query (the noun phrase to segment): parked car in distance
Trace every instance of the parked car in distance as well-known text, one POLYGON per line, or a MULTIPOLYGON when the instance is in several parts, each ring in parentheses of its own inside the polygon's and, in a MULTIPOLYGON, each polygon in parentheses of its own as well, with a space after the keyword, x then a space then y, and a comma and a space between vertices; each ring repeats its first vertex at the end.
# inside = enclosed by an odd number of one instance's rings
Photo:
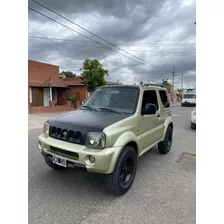
POLYGON ((158 144, 158 149, 161 154, 167 154, 171 148, 173 136, 173 122, 171 116, 171 105, 169 100, 167 91, 164 87, 148 84, 143 86, 129 85, 106 86, 100 87, 90 96, 80 109, 60 116, 54 119, 48 120, 44 125, 43 133, 38 138, 38 148, 40 152, 44 157, 46 164, 50 167, 58 170, 62 169, 79 167, 85 169, 86 171, 104 174, 105 178, 105 185, 107 190, 117 195, 125 194, 131 187, 135 177, 137 166, 137 159, 154 146, 158 144))
POLYGON ((181 105, 182 107, 187 106, 194 106, 195 108, 196 104, 196 94, 194 93, 185 93, 187 94, 183 94, 182 99, 181 105))
POLYGON ((191 113, 191 129, 196 129, 196 107, 191 113))

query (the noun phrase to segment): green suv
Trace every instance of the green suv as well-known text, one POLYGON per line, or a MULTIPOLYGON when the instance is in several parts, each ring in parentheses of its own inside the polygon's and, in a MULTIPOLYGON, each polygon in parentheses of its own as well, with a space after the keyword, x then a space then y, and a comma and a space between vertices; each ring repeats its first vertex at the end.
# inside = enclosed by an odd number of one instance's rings
POLYGON ((169 152, 171 148, 173 132, 173 122, 171 118, 171 107, 166 89, 162 86, 158 86, 150 84, 146 84, 142 86, 128 85, 104 86, 97 89, 87 100, 79 110, 70 112, 49 120, 45 123, 43 132, 38 138, 38 148, 45 160, 47 165, 54 169, 61 169, 81 167, 90 172, 100 173, 105 175, 105 187, 111 192, 117 195, 125 194, 131 186, 135 177, 137 166, 137 159, 150 149, 158 144, 158 149, 161 154, 165 154, 169 152))

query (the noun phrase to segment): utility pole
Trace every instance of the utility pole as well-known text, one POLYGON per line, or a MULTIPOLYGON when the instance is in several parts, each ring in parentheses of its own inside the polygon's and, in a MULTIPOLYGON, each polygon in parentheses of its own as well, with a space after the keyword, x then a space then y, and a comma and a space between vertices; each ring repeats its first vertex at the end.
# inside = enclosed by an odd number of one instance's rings
POLYGON ((182 73, 182 80, 181 87, 182 91, 181 91, 183 95, 183 71, 182 73))
POLYGON ((174 72, 175 66, 173 64, 173 73, 172 71, 173 77, 173 94, 172 101, 174 104, 174 72))

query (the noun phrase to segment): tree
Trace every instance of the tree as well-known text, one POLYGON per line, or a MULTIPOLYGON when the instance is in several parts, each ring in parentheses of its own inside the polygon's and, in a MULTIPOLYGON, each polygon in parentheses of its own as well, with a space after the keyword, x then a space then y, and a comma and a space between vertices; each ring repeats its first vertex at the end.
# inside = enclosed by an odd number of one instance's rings
POLYGON ((96 90, 97 87, 101 86, 106 85, 105 75, 109 75, 108 72, 109 71, 103 68, 103 67, 97 59, 91 60, 87 58, 83 63, 83 68, 79 69, 82 71, 81 76, 82 76, 83 84, 85 84, 87 86, 88 92, 92 92, 96 90))
POLYGON ((61 75, 65 75, 67 77, 76 77, 76 74, 70 71, 63 71, 59 74, 61 75))

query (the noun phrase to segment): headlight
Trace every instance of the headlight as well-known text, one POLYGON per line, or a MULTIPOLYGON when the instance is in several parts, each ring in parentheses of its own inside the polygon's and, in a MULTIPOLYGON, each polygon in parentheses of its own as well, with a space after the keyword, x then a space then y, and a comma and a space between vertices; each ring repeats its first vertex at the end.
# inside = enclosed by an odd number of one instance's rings
POLYGON ((49 135, 49 131, 50 127, 49 123, 45 122, 44 124, 43 133, 47 138, 49 135))
POLYGON ((106 135, 102 132, 92 132, 88 133, 88 134, 86 138, 85 145, 90 148, 102 149, 105 148, 106 144, 106 135))

